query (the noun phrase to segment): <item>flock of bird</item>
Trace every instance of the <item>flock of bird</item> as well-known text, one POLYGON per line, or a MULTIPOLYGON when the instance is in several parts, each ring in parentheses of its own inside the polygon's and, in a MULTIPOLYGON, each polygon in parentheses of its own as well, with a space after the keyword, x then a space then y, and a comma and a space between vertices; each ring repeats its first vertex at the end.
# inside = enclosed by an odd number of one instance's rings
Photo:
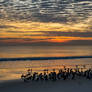
POLYGON ((41 73, 35 72, 32 71, 32 69, 28 69, 26 74, 22 74, 21 77, 21 78, 24 82, 33 81, 45 81, 52 80, 50 81, 63 80, 68 80, 69 79, 70 80, 83 78, 88 79, 90 79, 88 80, 92 79, 92 69, 87 69, 85 70, 77 68, 73 69, 69 68, 66 68, 62 69, 58 69, 58 71, 56 71, 56 69, 51 70, 53 71, 48 71, 48 69, 46 69, 42 72, 41 73))

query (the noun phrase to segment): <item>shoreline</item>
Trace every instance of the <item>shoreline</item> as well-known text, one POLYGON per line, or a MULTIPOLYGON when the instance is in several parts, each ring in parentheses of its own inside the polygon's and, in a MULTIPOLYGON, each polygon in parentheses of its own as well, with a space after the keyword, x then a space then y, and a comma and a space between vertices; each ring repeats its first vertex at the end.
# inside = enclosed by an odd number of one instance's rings
POLYGON ((52 81, 34 81, 30 82, 32 81, 26 83, 21 80, 17 79, 19 80, 10 80, 6 82, 0 83, 0 91, 3 92, 62 92, 60 91, 67 92, 91 92, 92 88, 92 80, 76 79, 78 80, 66 80, 52 81))

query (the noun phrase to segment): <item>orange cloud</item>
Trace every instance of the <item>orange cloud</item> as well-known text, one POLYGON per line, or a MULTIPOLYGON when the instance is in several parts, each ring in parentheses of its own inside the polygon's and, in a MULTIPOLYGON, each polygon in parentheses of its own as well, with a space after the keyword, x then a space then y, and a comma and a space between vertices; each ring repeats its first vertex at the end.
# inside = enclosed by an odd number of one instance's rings
POLYGON ((0 32, 0 38, 3 38, 0 41, 6 43, 26 43, 41 42, 54 42, 61 43, 68 42, 72 40, 92 40, 92 37, 75 37, 59 36, 53 36, 53 34, 50 38, 47 34, 46 36, 44 32, 49 31, 53 31, 58 32, 56 31, 65 32, 76 32, 76 31, 80 32, 91 31, 89 27, 90 27, 89 25, 89 21, 86 25, 84 22, 80 23, 72 23, 66 24, 60 23, 56 23, 48 22, 50 23, 36 22, 29 22, 23 21, 25 22, 17 21, 12 21, 0 20, 2 24, 0 24, 1 25, 0 32))

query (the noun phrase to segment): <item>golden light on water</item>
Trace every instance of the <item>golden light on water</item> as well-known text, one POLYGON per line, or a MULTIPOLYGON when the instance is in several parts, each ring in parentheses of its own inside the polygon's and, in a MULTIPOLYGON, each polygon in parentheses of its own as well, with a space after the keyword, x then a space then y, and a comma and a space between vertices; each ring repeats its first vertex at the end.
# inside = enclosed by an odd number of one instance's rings
MULTIPOLYGON (((48 69, 49 71, 47 72, 50 72, 54 70, 52 69, 56 69, 56 71, 57 73, 59 69, 63 69, 65 65, 67 69, 68 68, 73 68, 73 69, 77 67, 74 65, 78 64, 76 65, 80 64, 78 65, 88 64, 88 63, 84 61, 88 61, 92 60, 92 59, 85 59, 87 60, 84 59, 82 60, 52 60, 48 61, 50 60, 44 61, 25 61, 27 62, 23 61, 19 62, 20 61, 13 62, 9 62, 5 63, 7 62, 2 62, 0 65, 0 74, 3 74, 0 76, 0 80, 3 80, 1 81, 6 80, 20 79, 21 78, 21 74, 26 74, 28 69, 32 69, 33 72, 38 72, 38 73, 42 72, 43 74, 44 70, 44 69, 48 69)), ((92 67, 92 64, 90 64, 85 67, 88 68, 92 67)), ((80 69, 82 66, 79 66, 80 69)))

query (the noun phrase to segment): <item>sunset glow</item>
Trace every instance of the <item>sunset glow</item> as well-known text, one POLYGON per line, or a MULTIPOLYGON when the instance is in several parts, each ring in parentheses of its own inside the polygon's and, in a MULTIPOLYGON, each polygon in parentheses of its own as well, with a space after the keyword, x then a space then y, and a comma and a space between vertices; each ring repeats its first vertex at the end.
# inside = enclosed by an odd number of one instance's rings
POLYGON ((2 0, 1 4, 0 4, 2 8, 1 7, 1 11, 0 11, 2 16, 0 18, 0 43, 21 43, 30 43, 43 42, 47 43, 49 42, 54 43, 52 42, 59 43, 66 43, 70 41, 82 40, 86 41, 88 40, 92 41, 92 14, 91 14, 92 12, 88 12, 92 10, 89 8, 92 3, 92 2, 88 1, 74 2, 76 1, 71 2, 65 1, 67 2, 63 1, 61 2, 63 3, 67 3, 67 5, 66 7, 62 4, 62 7, 65 7, 62 11, 62 14, 60 9, 59 11, 58 11, 53 4, 55 3, 59 3, 57 4, 56 4, 58 8, 60 8, 59 4, 61 1, 54 2, 53 0, 52 5, 54 10, 54 7, 56 11, 54 12, 50 6, 49 10, 48 11, 48 7, 43 9, 43 7, 41 8, 38 8, 41 9, 37 11, 34 9, 38 9, 35 5, 37 5, 40 7, 41 7, 41 4, 44 3, 48 6, 48 5, 51 1, 46 2, 44 1, 39 1, 35 2, 34 1, 34 6, 33 3, 33 2, 29 2, 29 0, 25 1, 15 0, 7 2, 13 4, 13 6, 9 6, 5 7, 4 4, 3 0, 2 0), (28 4, 28 1, 32 7, 26 6, 24 6, 28 4), (27 8, 29 8, 32 10, 27 10, 27 8), (68 6, 68 2, 71 5, 69 6, 68 6), (80 7, 76 6, 79 5, 80 5, 80 7), (87 8, 88 10, 87 12, 86 10, 87 8), (31 8, 34 7, 35 6, 35 8, 31 8), (24 7, 24 9, 21 8, 24 7), (81 8, 81 9, 78 8, 82 7, 81 8), (86 9, 85 10, 81 10, 84 9, 86 9), (84 6, 82 5, 85 4, 84 6), (39 15, 34 15, 37 14, 39 15), (38 3, 39 2, 39 6, 38 3), (26 12, 25 10, 26 8, 26 12), (11 12, 8 12, 9 11, 11 12))

